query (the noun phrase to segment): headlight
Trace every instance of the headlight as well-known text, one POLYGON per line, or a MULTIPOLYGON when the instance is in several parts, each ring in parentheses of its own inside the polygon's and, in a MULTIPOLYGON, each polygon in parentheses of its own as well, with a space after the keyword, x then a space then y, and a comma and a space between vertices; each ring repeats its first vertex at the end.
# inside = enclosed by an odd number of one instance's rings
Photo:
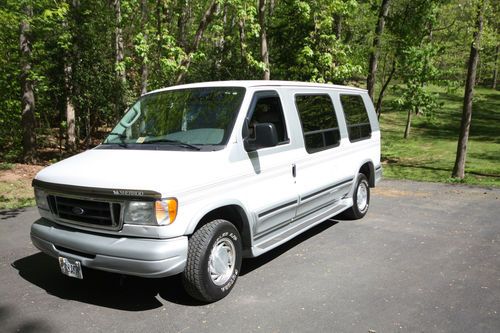
POLYGON ((124 223, 146 225, 167 225, 173 223, 177 214, 177 200, 173 198, 167 198, 169 199, 164 199, 153 202, 133 201, 127 203, 124 215, 124 223))
POLYGON ((35 196, 36 203, 38 207, 39 208, 45 210, 50 210, 49 205, 47 199, 47 194, 43 191, 39 189, 35 188, 34 192, 35 196))
POLYGON ((154 212, 153 208, 154 202, 131 201, 127 203, 124 216, 124 222, 127 223, 148 225, 152 225, 156 224, 154 218, 154 212))

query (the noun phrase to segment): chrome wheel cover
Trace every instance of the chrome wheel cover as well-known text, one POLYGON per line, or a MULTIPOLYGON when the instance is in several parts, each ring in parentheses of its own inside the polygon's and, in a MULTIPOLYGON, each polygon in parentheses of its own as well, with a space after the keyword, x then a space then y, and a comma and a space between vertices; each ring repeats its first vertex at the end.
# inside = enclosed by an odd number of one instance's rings
POLYGON ((236 260, 236 250, 233 242, 230 238, 224 237, 216 242, 212 248, 209 259, 208 265, 208 269, 210 277, 213 283, 218 286, 221 286, 228 282, 232 275, 234 271, 236 260))
POLYGON ((358 186, 357 193, 357 197, 356 199, 357 207, 360 212, 364 212, 367 209, 368 205, 368 190, 366 182, 360 182, 358 186))

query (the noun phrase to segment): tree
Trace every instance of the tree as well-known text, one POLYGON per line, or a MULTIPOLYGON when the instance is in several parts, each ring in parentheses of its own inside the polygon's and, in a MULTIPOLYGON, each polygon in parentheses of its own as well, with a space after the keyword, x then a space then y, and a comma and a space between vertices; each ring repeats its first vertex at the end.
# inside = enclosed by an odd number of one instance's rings
POLYGON ((0 8, 0 42, 0 160, 16 160, 22 157, 22 139, 21 114, 22 110, 20 94, 21 92, 21 83, 19 79, 21 71, 20 61, 21 53, 19 50, 19 24, 22 19, 22 12, 18 1, 5 1, 0 8))
POLYGON ((141 29, 143 32, 142 36, 144 41, 143 44, 147 46, 142 55, 141 72, 141 95, 146 93, 148 90, 148 58, 147 54, 148 32, 147 26, 148 20, 148 0, 141 0, 141 29))
POLYGON ((495 49, 494 68, 492 82, 492 89, 496 89, 498 73, 498 61, 500 50, 500 44, 497 44, 496 48, 495 49))
POLYGON ((431 113, 438 105, 436 95, 426 89, 426 84, 435 80, 440 70, 435 64, 437 56, 442 50, 433 41, 432 36, 433 26, 439 12, 440 0, 416 0, 399 3, 397 8, 393 6, 389 27, 395 38, 394 52, 397 60, 398 75, 403 84, 396 87, 399 96, 396 101, 399 107, 408 113, 404 134, 406 140, 410 135, 413 114, 431 113))
POLYGON ((470 51, 464 96, 462 116, 455 163, 451 177, 463 179, 465 175, 465 164, 467 151, 467 147, 472 115, 472 107, 474 90, 479 54, 482 30, 483 30, 483 17, 486 4, 486 0, 481 0, 478 4, 477 15, 475 23, 475 30, 473 33, 473 40, 470 47, 470 51))
POLYGON ((21 72, 22 102, 22 117, 23 139, 22 143, 23 147, 23 161, 27 163, 34 163, 36 159, 36 136, 35 129, 36 125, 35 112, 35 99, 33 86, 33 82, 30 76, 31 74, 31 60, 32 56, 31 35, 30 21, 33 16, 33 10, 30 0, 23 5, 24 16, 22 18, 20 25, 20 41, 21 63, 21 72))
MULTIPOLYGON (((23 147, 36 146, 40 149, 53 145, 53 137, 58 134, 61 156, 65 140, 66 153, 97 143, 115 122, 127 105, 141 93, 177 83, 233 79, 270 79, 279 79, 344 84, 359 86, 366 85, 380 115, 383 100, 388 91, 395 92, 394 108, 407 113, 406 137, 410 135, 412 119, 416 114, 431 115, 438 104, 430 84, 442 84, 451 89, 462 87, 466 69, 462 60, 467 58, 471 26, 470 2, 480 0, 378 0, 368 1, 346 0, 199 0, 16 0, 3 0, 0 9, 0 136, 0 158, 11 161, 23 159, 23 147), (32 19, 23 12, 27 3, 32 7, 32 19), (23 52, 19 52, 21 35, 25 36, 23 52), (378 84, 381 88, 375 96, 373 87, 378 84), (18 95, 23 88, 23 99, 18 95)), ((481 59, 477 69, 476 84, 495 86, 498 68, 498 3, 488 1, 481 41, 481 59)))
POLYGON ((209 7, 204 13, 199 23, 198 28, 194 37, 192 44, 187 49, 185 53, 186 55, 181 63, 181 70, 177 77, 175 81, 176 84, 180 84, 184 79, 188 71, 192 61, 193 54, 197 51, 199 47, 205 31, 212 20, 217 11, 219 7, 219 1, 216 0, 211 3, 209 7))
MULTIPOLYGON (((114 18, 115 30, 114 34, 115 40, 114 46, 115 54, 115 83, 116 87, 115 108, 115 117, 119 118, 126 104, 124 99, 126 86, 126 72, 124 60, 124 45, 122 25, 121 0, 111 0, 114 11, 114 18)), ((80 0, 73 0, 78 1, 80 0)))
POLYGON ((362 73, 363 65, 366 65, 366 55, 363 47, 357 48, 349 46, 349 40, 357 40, 352 45, 363 45, 366 41, 366 33, 361 26, 354 25, 354 18, 360 11, 362 6, 356 1, 346 0, 324 0, 309 2, 294 0, 286 0, 278 3, 268 25, 269 29, 269 43, 273 48, 270 57, 270 61, 273 65, 273 78, 277 79, 337 83, 344 83, 362 73), (341 19, 342 27, 339 34, 338 26, 335 22, 341 19))
POLYGON ((266 23, 266 0, 259 0, 259 7, 258 9, 259 13, 260 35, 260 52, 262 61, 264 64, 264 69, 263 80, 269 80, 270 78, 269 57, 269 53, 267 40, 266 23))
POLYGON ((382 87, 379 93, 376 104, 375 109, 378 118, 380 118, 382 110, 382 105, 385 94, 388 87, 396 71, 396 58, 393 58, 391 68, 387 77, 383 82, 382 87))
MULTIPOLYGON (((72 75, 73 70, 72 61, 73 59, 70 54, 70 47, 67 42, 66 47, 64 61, 65 94, 66 104, 66 150, 71 153, 75 152, 77 147, 76 140, 76 119, 75 108, 72 100, 73 86, 73 82, 72 75)), ((72 1, 72 6, 76 8, 79 4, 78 1, 72 1)), ((76 50, 76 45, 72 45, 75 56, 78 54, 78 50, 76 50)), ((62 23, 65 28, 69 28, 68 24, 67 19, 62 23)))
POLYGON ((373 40, 372 48, 370 52, 369 67, 367 81, 367 88, 369 96, 373 101, 374 90, 376 79, 377 66, 378 62, 379 50, 382 36, 385 24, 385 21, 389 11, 390 0, 382 0, 380 7, 377 24, 375 31, 375 36, 373 40))

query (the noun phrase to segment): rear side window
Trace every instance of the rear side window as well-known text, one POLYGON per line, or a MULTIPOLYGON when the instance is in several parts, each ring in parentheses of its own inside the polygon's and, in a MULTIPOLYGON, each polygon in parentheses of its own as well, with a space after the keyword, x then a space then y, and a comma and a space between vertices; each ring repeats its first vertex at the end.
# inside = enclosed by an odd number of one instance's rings
POLYGON ((313 153, 334 147, 339 145, 340 139, 340 134, 337 120, 331 98, 327 95, 322 94, 320 95, 296 95, 295 101, 302 125, 306 151, 309 153, 313 153))
POLYGON ((340 95, 340 99, 343 109, 347 124, 348 134, 350 141, 356 141, 369 138, 371 137, 371 132, 372 132, 366 108, 363 101, 362 96, 358 95, 340 95))

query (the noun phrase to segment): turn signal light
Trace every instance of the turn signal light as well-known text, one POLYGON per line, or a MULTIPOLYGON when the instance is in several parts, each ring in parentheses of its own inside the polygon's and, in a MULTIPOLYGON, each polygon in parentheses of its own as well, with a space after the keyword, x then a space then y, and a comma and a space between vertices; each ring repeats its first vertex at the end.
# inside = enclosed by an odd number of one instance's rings
POLYGON ((166 198, 168 199, 163 199, 155 202, 155 210, 157 223, 160 225, 166 225, 170 224, 174 222, 177 215, 178 205, 177 199, 173 198, 166 198))

